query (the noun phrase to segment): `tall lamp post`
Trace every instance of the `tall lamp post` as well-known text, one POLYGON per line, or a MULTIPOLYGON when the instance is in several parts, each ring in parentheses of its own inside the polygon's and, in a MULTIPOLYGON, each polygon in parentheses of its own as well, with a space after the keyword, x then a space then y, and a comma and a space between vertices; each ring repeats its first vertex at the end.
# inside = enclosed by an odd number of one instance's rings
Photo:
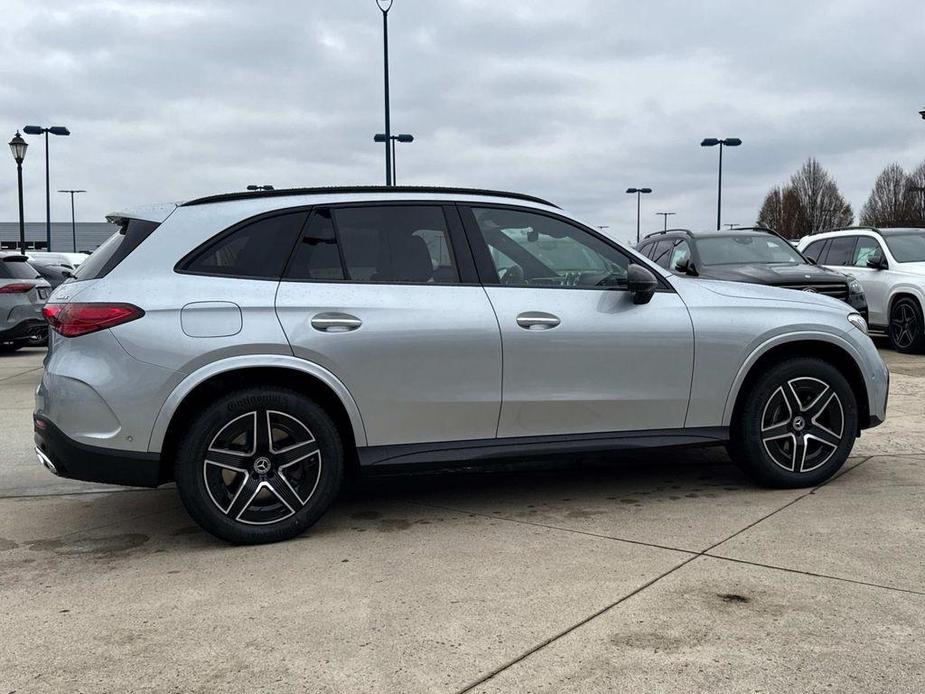
POLYGON ((20 241, 20 251, 24 254, 26 248, 24 218, 23 195, 22 165, 28 145, 17 130, 15 135, 9 143, 12 154, 17 166, 18 194, 19 219, 20 241))
POLYGON ((636 243, 638 244, 640 240, 640 226, 641 194, 649 194, 653 192, 651 188, 646 187, 644 188, 628 188, 626 191, 627 194, 636 194, 637 198, 637 226, 636 243))
POLYGON ((45 135, 45 153, 46 175, 46 250, 51 250, 50 202, 50 185, 49 162, 49 134, 60 136, 69 136, 70 132, 68 128, 63 126, 54 126, 50 127, 36 126, 25 126, 22 132, 32 135, 45 135))
POLYGON ((386 186, 393 186, 392 174, 393 170, 392 163, 392 149, 390 123, 389 65, 388 58, 388 13, 392 6, 394 0, 376 0, 376 4, 382 13, 383 23, 384 75, 384 101, 385 123, 385 152, 386 186))
POLYGON ((718 187, 717 220, 716 230, 721 230, 721 205, 723 146, 732 147, 736 147, 742 144, 741 138, 727 138, 723 139, 711 138, 706 138, 701 141, 701 146, 706 147, 719 146, 719 164, 718 187))
POLYGON ((667 231, 667 225, 668 217, 677 214, 674 212, 658 212, 655 214, 663 216, 664 226, 663 230, 667 231))
POLYGON ((70 195, 71 211, 72 215, 72 234, 73 252, 77 252, 76 232, 75 207, 74 198, 75 194, 85 193, 87 190, 79 189, 65 189, 63 190, 58 190, 59 193, 65 193, 70 195))
POLYGON ((409 134, 387 135, 383 133, 374 134, 374 142, 390 142, 391 158, 391 185, 397 185, 397 175, 396 152, 395 146, 396 142, 407 143, 413 142, 414 137, 409 134))

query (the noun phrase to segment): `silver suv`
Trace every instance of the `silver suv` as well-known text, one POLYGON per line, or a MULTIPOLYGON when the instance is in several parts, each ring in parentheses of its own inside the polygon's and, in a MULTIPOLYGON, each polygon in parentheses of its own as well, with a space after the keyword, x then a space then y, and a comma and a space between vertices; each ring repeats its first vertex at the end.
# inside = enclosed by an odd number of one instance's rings
POLYGON ((0 354, 15 351, 27 345, 43 341, 47 330, 47 325, 42 316, 42 308, 51 293, 51 286, 27 261, 27 257, 17 252, 0 252, 0 354))
POLYGON ((869 319, 872 329, 886 332, 895 350, 905 353, 925 353, 925 321, 922 316, 925 305, 925 228, 889 228, 857 227, 812 235, 802 238, 799 248, 806 256, 819 264, 853 275, 863 286, 869 306, 869 319))
POLYGON ((121 228, 51 298, 44 312, 54 332, 34 414, 36 451, 43 465, 65 477, 151 487, 174 479, 187 510, 207 531, 235 543, 256 543, 290 538, 314 523, 331 503, 346 471, 399 464, 456 462, 627 448, 722 444, 760 482, 776 487, 817 485, 841 467, 860 431, 884 420, 889 376, 858 314, 835 298, 784 289, 675 276, 633 251, 622 247, 548 202, 525 195, 465 189, 369 188, 287 190, 223 195, 112 215, 121 228))

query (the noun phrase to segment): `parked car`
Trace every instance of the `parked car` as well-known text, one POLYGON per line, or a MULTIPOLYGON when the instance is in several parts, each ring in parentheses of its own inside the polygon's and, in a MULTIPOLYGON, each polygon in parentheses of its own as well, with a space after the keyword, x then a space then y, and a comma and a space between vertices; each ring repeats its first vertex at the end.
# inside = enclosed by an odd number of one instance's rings
POLYGON ((75 271, 75 267, 68 265, 62 265, 55 262, 49 262, 42 258, 38 259, 29 257, 28 262, 39 274, 43 278, 54 288, 62 284, 73 276, 75 271))
POLYGON ((925 321, 922 316, 925 303, 925 228, 890 228, 856 227, 816 234, 802 239, 800 249, 807 256, 818 264, 854 274, 865 290, 869 306, 869 320, 872 329, 886 332, 894 349, 904 353, 925 353, 925 321))
POLYGON ((47 325, 42 315, 42 308, 51 291, 51 287, 27 261, 26 257, 17 252, 0 252, 0 353, 15 351, 30 344, 40 343, 47 335, 47 325))
POLYGON ((869 312, 863 286, 851 276, 815 265, 804 257, 786 240, 769 230, 756 227, 719 231, 692 231, 684 228, 657 232, 645 237, 637 250, 660 266, 673 272, 702 278, 761 284, 827 295, 845 301, 866 319, 869 312))
POLYGON ((36 453, 48 470, 76 479, 144 486, 175 480, 186 509, 203 528, 233 543, 258 543, 290 538, 316 522, 332 501, 347 470, 629 448, 727 444, 733 457, 761 483, 778 487, 815 486, 839 470, 860 431, 884 421, 889 375, 857 312, 833 297, 770 287, 676 276, 543 200, 526 195, 465 189, 356 187, 235 193, 111 216, 121 227, 51 297, 44 312, 54 331, 34 413, 36 453))

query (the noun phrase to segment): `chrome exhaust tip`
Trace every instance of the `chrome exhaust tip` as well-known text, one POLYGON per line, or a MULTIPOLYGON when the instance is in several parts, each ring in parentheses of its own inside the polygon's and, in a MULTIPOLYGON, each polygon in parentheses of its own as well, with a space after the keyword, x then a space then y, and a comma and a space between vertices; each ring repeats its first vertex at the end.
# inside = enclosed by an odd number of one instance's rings
POLYGON ((35 453, 38 459, 39 463, 53 474, 58 476, 58 472, 54 464, 46 454, 42 450, 35 446, 35 453))

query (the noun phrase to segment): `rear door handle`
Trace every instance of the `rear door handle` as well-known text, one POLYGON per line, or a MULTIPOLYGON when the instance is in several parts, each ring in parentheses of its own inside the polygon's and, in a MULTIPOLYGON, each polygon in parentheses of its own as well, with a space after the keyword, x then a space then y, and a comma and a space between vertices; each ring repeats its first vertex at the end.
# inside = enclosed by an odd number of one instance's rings
POLYGON ((560 324, 560 319, 555 315, 548 313, 536 311, 520 313, 516 319, 518 325, 522 328, 530 330, 544 330, 554 328, 560 324))
POLYGON ((329 312, 315 315, 311 320, 311 324, 314 329, 324 332, 346 332, 356 330, 362 325, 362 321, 355 316, 345 313, 329 312))

